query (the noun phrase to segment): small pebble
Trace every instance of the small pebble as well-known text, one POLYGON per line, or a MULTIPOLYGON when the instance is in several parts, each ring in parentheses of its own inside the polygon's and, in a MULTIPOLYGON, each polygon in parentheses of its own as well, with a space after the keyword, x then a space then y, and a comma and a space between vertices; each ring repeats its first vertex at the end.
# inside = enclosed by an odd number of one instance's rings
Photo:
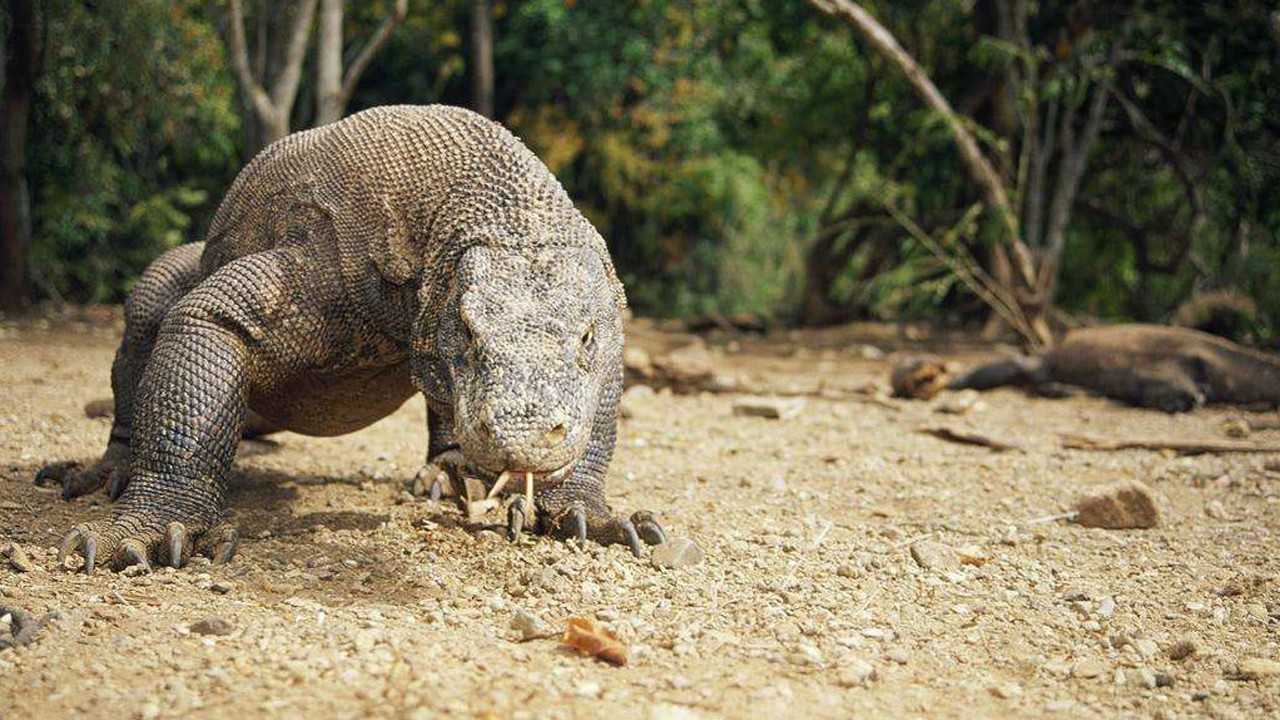
POLYGON ((1116 607, 1115 601, 1112 597, 1108 596, 1101 599, 1098 606, 1097 615, 1104 619, 1110 619, 1114 614, 1116 607))
POLYGON ((651 563, 654 567, 662 569, 678 569, 697 565, 705 559, 705 552, 695 541, 689 538, 673 538, 662 544, 654 547, 651 558, 651 563))
POLYGON ((234 630, 234 626, 228 621, 223 618, 214 616, 204 619, 192 624, 189 628, 190 632, 203 635, 223 636, 228 635, 234 630))
POLYGON ((759 417, 780 420, 787 420, 799 414, 804 408, 806 404, 804 398, 785 398, 745 397, 733 402, 733 415, 740 416, 759 417))
POLYGON ((1209 518, 1217 520, 1228 521, 1232 519, 1225 508, 1222 502, 1218 500, 1212 500, 1205 505, 1205 513, 1209 518))
POLYGON ((1160 523, 1160 515, 1153 491, 1145 483, 1130 479, 1116 482, 1100 488, 1078 500, 1075 506, 1077 523, 1085 527, 1112 529, 1143 529, 1157 527, 1160 523))
POLYGON ((1199 648, 1198 638, 1193 635, 1188 635, 1175 643, 1168 648, 1167 653, 1168 657, 1173 660, 1178 661, 1193 657, 1198 654, 1199 648))
POLYGON ((1094 659, 1083 659, 1078 661, 1072 666, 1071 673, 1073 677, 1084 678, 1095 678, 1102 675, 1107 671, 1105 666, 1101 661, 1094 659))
POLYGON ((849 563, 841 563, 837 568, 836 574, 840 577, 849 578, 859 578, 862 574, 861 570, 853 564, 849 563))
POLYGON ((518 609, 511 619, 511 628, 519 632, 521 641, 525 641, 555 637, 559 634, 546 623, 535 615, 523 609, 518 609))
POLYGON ((1147 638, 1140 638, 1131 642, 1134 648, 1142 658, 1147 659, 1154 657, 1158 652, 1158 647, 1155 642, 1147 638))
POLYGON ((955 551, 948 547, 939 543, 928 541, 921 541, 911 545, 910 552, 912 558, 922 569, 931 570, 948 571, 958 568, 959 562, 955 551))
POLYGON ((23 573, 32 572, 35 568, 25 550, 17 543, 10 543, 5 551, 9 561, 10 566, 17 572, 23 573))
POLYGON ((1003 683, 995 685, 990 688, 990 692, 996 697, 1007 700, 1016 699, 1022 696, 1023 692, 1022 688, 1018 685, 1014 683, 1003 683))
POLYGON ((874 666, 862 658, 854 657, 847 657, 841 663, 837 671, 837 684, 843 687, 850 687, 861 686, 878 678, 874 666))
POLYGON ((1244 658, 1239 662, 1236 675, 1240 679, 1255 680, 1280 676, 1280 662, 1269 659, 1254 657, 1244 658))

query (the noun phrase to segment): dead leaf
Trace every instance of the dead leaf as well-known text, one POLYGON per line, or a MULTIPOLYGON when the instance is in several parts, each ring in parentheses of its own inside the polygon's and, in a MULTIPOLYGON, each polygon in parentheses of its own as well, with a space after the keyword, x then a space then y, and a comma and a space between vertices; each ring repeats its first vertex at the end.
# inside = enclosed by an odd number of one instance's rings
POLYGON ((563 645, 574 649, 584 654, 595 657, 616 666, 623 666, 627 664, 627 649, 613 634, 586 618, 572 617, 567 619, 567 625, 562 641, 563 645))

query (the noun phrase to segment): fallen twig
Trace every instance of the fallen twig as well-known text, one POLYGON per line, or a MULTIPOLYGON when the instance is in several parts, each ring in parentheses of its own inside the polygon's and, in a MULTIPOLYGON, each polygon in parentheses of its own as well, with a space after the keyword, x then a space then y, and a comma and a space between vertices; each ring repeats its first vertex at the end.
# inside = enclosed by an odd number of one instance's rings
POLYGON ((1064 434, 1062 438, 1063 447, 1070 449, 1101 451, 1114 451, 1130 449, 1141 449, 1159 451, 1167 450, 1183 455, 1241 453, 1280 453, 1280 445, 1260 445, 1249 442, 1225 440, 1153 440, 1143 439, 1109 440, 1084 435, 1064 434))
POLYGON ((930 435, 940 439, 956 443, 986 447, 999 452, 1010 451, 1020 451, 1024 449, 1019 445, 993 438, 978 432, 939 426, 919 428, 919 432, 930 435))
POLYGON ((1067 512, 1038 517, 1025 521, 1019 524, 1024 527, 1053 522, 1060 520, 1074 520, 1079 514, 1076 510, 1067 512))

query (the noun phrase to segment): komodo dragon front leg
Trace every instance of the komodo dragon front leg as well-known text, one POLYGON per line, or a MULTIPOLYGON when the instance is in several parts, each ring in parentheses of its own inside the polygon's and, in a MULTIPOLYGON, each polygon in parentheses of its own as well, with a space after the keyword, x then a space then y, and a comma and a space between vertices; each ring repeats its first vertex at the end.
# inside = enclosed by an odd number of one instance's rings
POLYGON ((65 535, 59 557, 78 551, 84 556, 86 573, 103 561, 117 568, 134 564, 148 565, 153 560, 180 567, 193 551, 208 555, 216 562, 226 562, 235 553, 238 533, 224 522, 227 478, 239 439, 251 390, 268 374, 281 372, 271 358, 288 355, 293 363, 317 362, 314 355, 324 343, 291 335, 300 328, 323 328, 324 292, 335 284, 308 278, 302 259, 285 248, 244 257, 221 268, 179 301, 166 316, 134 400, 132 450, 129 481, 108 520, 81 524, 65 535))

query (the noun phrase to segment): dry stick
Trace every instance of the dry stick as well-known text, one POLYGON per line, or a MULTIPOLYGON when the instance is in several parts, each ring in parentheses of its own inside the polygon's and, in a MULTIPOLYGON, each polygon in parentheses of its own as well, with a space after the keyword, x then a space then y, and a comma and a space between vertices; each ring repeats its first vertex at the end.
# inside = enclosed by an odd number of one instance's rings
POLYGON ((937 242, 897 208, 888 202, 883 205, 900 225, 932 254, 949 267, 971 291, 977 295, 1007 323, 1034 344, 1038 342, 1029 322, 1016 303, 1002 296, 1003 290, 980 269, 975 273, 976 264, 946 252, 937 242))
MULTIPOLYGON (((834 522, 826 521, 824 526, 820 529, 810 546, 807 550, 811 552, 818 549, 834 526, 834 522)), ((800 562, 800 558, 798 557, 791 562, 787 571, 777 585, 781 588, 785 588, 790 582, 800 562)))
POLYGON ((1280 445, 1262 445, 1246 442, 1223 440, 1196 440, 1192 441, 1131 439, 1127 440, 1107 440, 1083 435, 1063 434, 1062 439, 1063 447, 1070 449, 1101 451, 1116 451, 1130 449, 1141 449, 1158 451, 1169 450, 1184 455, 1242 453, 1280 453, 1280 445))
POLYGON ((1029 526, 1053 522, 1060 520, 1073 520, 1080 514, 1076 511, 1068 511, 1070 512, 1061 513, 1034 518, 1020 523, 1021 526, 1029 526))
POLYGON ((935 530, 915 536, 891 546, 885 554, 889 554, 910 546, 937 535, 938 531, 935 530))
POLYGON ((981 433, 940 426, 919 428, 918 432, 930 435, 943 440, 962 444, 982 446, 1001 452, 1013 450, 1024 451, 1021 446, 992 438, 981 433))

